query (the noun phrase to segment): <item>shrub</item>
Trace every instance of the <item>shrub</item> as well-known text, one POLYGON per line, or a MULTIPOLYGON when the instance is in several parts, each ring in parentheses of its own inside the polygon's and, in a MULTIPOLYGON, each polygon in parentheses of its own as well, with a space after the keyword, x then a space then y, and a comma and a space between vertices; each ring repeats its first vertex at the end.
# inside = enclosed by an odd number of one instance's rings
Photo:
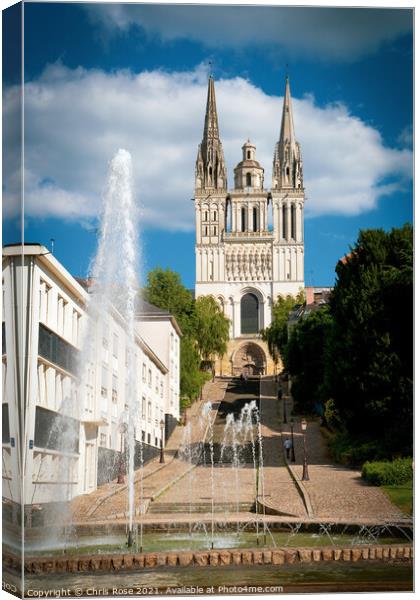
POLYGON ((362 471, 362 477, 372 484, 378 486, 385 485, 389 486, 405 484, 412 480, 413 475, 412 468, 412 458, 402 458, 391 461, 366 462, 363 466, 362 471))
POLYGON ((333 399, 329 399, 325 404, 324 419, 328 427, 332 429, 340 429, 342 426, 342 424, 339 413, 336 407, 333 399))

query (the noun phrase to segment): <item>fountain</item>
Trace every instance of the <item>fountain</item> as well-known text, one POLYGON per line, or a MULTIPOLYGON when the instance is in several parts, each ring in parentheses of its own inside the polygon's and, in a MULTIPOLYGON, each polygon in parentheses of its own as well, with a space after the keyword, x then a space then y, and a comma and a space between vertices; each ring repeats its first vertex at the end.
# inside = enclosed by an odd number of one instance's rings
MULTIPOLYGON (((135 426, 138 415, 135 355, 135 337, 134 320, 136 303, 139 286, 137 278, 138 257, 137 220, 137 209, 134 202, 132 183, 132 166, 131 155, 125 150, 119 149, 110 164, 108 183, 100 223, 98 247, 90 269, 92 282, 88 312, 90 317, 86 333, 86 351, 93 350, 89 341, 96 334, 91 329, 103 326, 108 320, 110 312, 116 311, 125 323, 126 339, 126 405, 127 415, 125 431, 125 446, 127 450, 128 504, 128 533, 127 542, 130 547, 133 542, 133 522, 135 511, 134 484, 135 426)), ((83 360, 82 369, 89 361, 83 360)))

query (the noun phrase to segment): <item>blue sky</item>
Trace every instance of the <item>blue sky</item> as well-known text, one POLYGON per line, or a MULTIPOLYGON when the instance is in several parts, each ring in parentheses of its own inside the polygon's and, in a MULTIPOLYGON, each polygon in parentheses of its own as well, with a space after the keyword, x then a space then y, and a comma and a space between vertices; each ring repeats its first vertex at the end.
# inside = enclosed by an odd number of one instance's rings
MULTIPOLYGON (((333 285, 336 262, 356 239, 359 229, 373 227, 391 228, 412 220, 412 19, 410 10, 257 7, 183 6, 34 3, 25 5, 26 147, 26 240, 47 244, 54 237, 56 257, 75 275, 85 275, 96 244, 97 222, 109 159, 120 146, 132 153, 137 200, 142 210, 143 272, 158 265, 179 271, 186 286, 193 287, 195 278, 193 187, 196 150, 202 134, 209 60, 215 77, 220 130, 227 160, 229 185, 233 183, 233 168, 241 157, 241 145, 249 136, 257 145, 257 154, 266 172, 266 186, 270 186, 272 154, 279 132, 286 63, 291 80, 297 138, 302 146, 307 199, 305 227, 305 284, 333 285)), ((13 143, 9 145, 10 160, 5 160, 3 243, 19 240, 18 219, 13 210, 13 143)), ((3 71, 6 88, 4 108, 12 114, 17 72, 13 63, 3 71)))

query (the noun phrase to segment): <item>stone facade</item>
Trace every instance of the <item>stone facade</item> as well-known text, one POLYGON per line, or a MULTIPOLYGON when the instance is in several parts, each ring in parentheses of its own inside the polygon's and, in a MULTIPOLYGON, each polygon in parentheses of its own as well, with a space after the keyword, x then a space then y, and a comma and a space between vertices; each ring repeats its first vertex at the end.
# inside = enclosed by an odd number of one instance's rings
POLYGON ((272 374, 276 368, 260 335, 261 330, 270 325, 272 317, 272 306, 279 295, 297 294, 304 286, 304 252, 303 229, 304 194, 301 150, 295 138, 289 82, 287 78, 279 140, 275 146, 272 185, 270 191, 264 187, 264 169, 257 160, 256 146, 248 139, 242 147, 242 159, 234 169, 234 188, 228 191, 227 173, 219 131, 214 81, 210 76, 203 138, 198 149, 195 177, 196 251, 196 296, 211 295, 215 297, 231 323, 228 353, 216 367, 216 372, 225 375, 239 375, 242 371, 251 374, 272 374))

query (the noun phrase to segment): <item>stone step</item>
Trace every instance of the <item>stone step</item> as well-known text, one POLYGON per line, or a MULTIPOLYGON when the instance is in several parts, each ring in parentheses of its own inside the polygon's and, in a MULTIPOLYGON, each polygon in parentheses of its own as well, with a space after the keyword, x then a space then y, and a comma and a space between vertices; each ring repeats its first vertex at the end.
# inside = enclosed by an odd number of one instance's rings
MULTIPOLYGON (((212 505, 211 502, 202 502, 186 503, 152 502, 147 513, 158 514, 183 513, 187 514, 191 512, 194 513, 211 513, 212 509, 212 505)), ((223 513, 251 512, 255 505, 249 502, 231 503, 224 503, 216 502, 214 505, 214 512, 223 513)))

